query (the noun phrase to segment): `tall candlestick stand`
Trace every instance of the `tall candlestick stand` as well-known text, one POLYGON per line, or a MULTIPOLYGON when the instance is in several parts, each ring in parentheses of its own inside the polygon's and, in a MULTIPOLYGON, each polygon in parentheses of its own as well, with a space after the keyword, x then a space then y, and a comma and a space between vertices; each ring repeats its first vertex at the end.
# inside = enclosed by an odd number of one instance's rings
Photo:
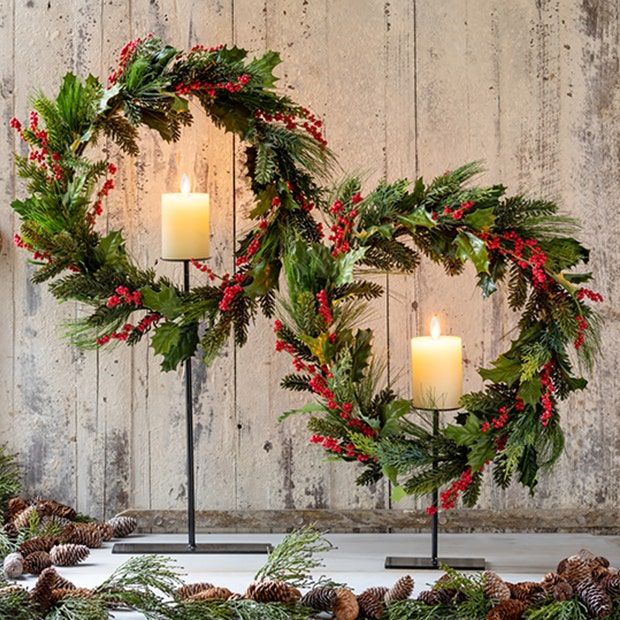
MULTIPOLYGON (((440 569, 441 565, 446 565, 455 569, 484 570, 487 566, 484 558, 438 558, 438 543, 439 523, 438 519, 439 499, 438 489, 434 489, 432 493, 432 508, 433 506, 431 537, 431 557, 409 557, 389 556, 385 559, 385 569, 440 569)), ((433 417, 432 422, 433 438, 437 437, 439 430, 439 411, 453 411, 457 409, 431 409, 433 417)), ((433 471, 437 471, 438 465, 436 447, 433 447, 433 461, 432 465, 433 471)))
MULTIPOLYGON (((194 435, 193 412, 192 361, 189 357, 185 362, 185 376, 184 380, 185 388, 186 438, 187 464, 187 511, 188 539, 187 543, 117 543, 113 546, 112 553, 121 554, 237 554, 260 554, 272 552, 272 546, 267 543, 196 543, 196 525, 194 463, 194 435)), ((184 278, 184 292, 190 292, 190 260, 183 260, 184 278)))

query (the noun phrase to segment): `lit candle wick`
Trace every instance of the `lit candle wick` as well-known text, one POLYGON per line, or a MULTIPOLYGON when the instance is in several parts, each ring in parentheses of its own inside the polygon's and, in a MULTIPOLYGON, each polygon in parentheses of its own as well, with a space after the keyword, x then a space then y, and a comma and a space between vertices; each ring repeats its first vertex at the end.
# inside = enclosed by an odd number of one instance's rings
POLYGON ((189 196, 191 187, 190 184, 190 180, 188 175, 184 173, 182 176, 181 183, 181 192, 184 197, 185 197, 189 196))
POLYGON ((433 316, 431 320, 430 331, 431 336, 433 340, 438 340, 441 334, 441 330, 439 320, 437 316, 433 316))

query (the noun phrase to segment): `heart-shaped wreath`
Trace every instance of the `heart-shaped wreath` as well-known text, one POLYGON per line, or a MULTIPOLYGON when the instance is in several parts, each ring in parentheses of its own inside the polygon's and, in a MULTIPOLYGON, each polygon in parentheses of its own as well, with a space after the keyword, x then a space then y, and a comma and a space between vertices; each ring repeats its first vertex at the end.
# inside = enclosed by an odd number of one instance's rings
POLYGON ((592 275, 568 271, 588 259, 588 251, 570 235, 577 225, 558 213, 555 203, 518 196, 506 198, 504 186, 476 187, 468 183, 479 170, 473 163, 440 176, 431 183, 385 182, 363 195, 359 179, 349 178, 329 193, 322 184, 333 162, 321 132, 321 122, 304 108, 275 92, 273 70, 280 58, 274 51, 247 62, 244 49, 196 46, 184 54, 151 36, 128 43, 121 52, 119 66, 109 77, 107 88, 91 75, 83 82, 71 74, 66 75, 55 101, 37 94, 27 127, 15 119, 10 122, 30 148, 28 154, 15 156, 20 175, 28 180, 29 197, 11 203, 23 222, 15 244, 34 253, 34 283, 51 280, 50 289, 59 301, 75 300, 93 307, 90 315, 71 326, 72 341, 84 347, 103 346, 114 340, 135 344, 150 332, 152 349, 163 357, 162 369, 171 371, 200 348, 206 364, 212 362, 232 331, 237 345, 245 344, 249 323, 259 308, 270 318, 275 312, 278 283, 283 270, 287 284, 287 297, 279 299, 276 348, 291 354, 296 372, 283 378, 283 388, 314 393, 317 401, 301 411, 310 412, 311 437, 335 458, 365 464, 358 483, 369 483, 386 474, 407 494, 423 494, 448 483, 441 497, 442 509, 453 507, 461 492, 467 505, 475 504, 486 464, 493 463, 495 483, 505 487, 513 476, 533 490, 541 467, 552 465, 564 447, 556 403, 587 384, 573 372, 570 349, 590 365, 598 345, 598 317, 586 302, 602 300, 600 295, 582 286, 592 275), (114 187, 115 165, 106 160, 91 161, 84 153, 100 137, 108 137, 130 155, 138 153, 138 126, 154 128, 166 142, 178 139, 182 126, 192 123, 187 97, 195 97, 211 120, 247 143, 247 172, 257 204, 249 215, 256 225, 238 244, 235 274, 216 275, 206 264, 194 262, 211 282, 185 293, 171 281, 138 267, 127 253, 121 230, 101 235, 96 226, 106 196, 114 187), (381 387, 382 373, 372 354, 372 331, 357 328, 366 300, 382 295, 382 287, 363 278, 364 271, 411 272, 418 266, 421 252, 456 275, 468 260, 476 267, 483 296, 490 296, 502 281, 508 287, 510 308, 522 312, 518 337, 482 374, 486 389, 463 396, 457 421, 433 437, 424 424, 413 421, 411 402, 398 398, 389 387, 381 387), (314 213, 329 227, 327 243, 314 213))

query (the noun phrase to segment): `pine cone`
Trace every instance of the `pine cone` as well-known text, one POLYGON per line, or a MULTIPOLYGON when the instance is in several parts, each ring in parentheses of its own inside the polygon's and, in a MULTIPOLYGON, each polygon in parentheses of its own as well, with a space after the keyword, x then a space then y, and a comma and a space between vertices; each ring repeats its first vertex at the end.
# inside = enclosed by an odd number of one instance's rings
POLYGON ((590 561, 578 555, 574 555, 562 560, 558 566, 557 573, 561 576, 573 586, 583 581, 589 581, 591 576, 592 568, 590 561))
POLYGON ((182 600, 186 600, 190 598, 194 595, 200 592, 214 587, 212 583, 203 582, 201 583, 193 583, 184 585, 176 589, 174 593, 175 598, 182 600))
POLYGON ((53 515, 41 517, 41 527, 44 528, 53 526, 59 530, 64 530, 68 525, 72 523, 69 519, 64 518, 53 515))
POLYGON ((41 516, 55 516, 71 520, 75 519, 77 515, 77 511, 71 507, 54 500, 41 500, 37 502, 36 507, 41 516))
POLYGON ((366 590, 357 596, 358 604, 364 616, 373 619, 377 619, 382 617, 386 609, 384 598, 388 591, 388 588, 382 587, 373 587, 366 590))
POLYGON ((196 601, 219 600, 228 600, 232 593, 228 588, 222 587, 213 587, 201 591, 191 596, 189 600, 196 601))
POLYGON ((336 591, 337 597, 332 611, 334 615, 335 620, 356 620, 360 612, 357 598, 351 590, 344 588, 338 588, 336 591))
POLYGON ((27 540, 18 547, 18 551, 25 557, 36 551, 42 551, 49 552, 53 547, 59 543, 59 537, 54 537, 46 536, 44 537, 37 537, 27 540))
POLYGON ((59 566, 75 566, 84 560, 89 556, 90 552, 89 548, 83 545, 69 544, 61 544, 63 545, 54 546, 50 551, 50 556, 54 565, 59 566))
POLYGON ((115 538, 122 538, 130 535, 137 528, 137 521, 135 518, 126 516, 117 516, 108 520, 107 523, 112 526, 115 538))
POLYGON ((337 596, 336 589, 330 586, 317 586, 305 594, 301 599, 300 604, 305 607, 317 611, 331 611, 335 603, 337 596))
POLYGON ((565 601, 574 598, 574 591, 571 585, 567 581, 563 580, 554 585, 551 591, 553 598, 557 601, 565 601))
POLYGON ((604 577, 603 577, 599 583, 611 597, 620 597, 620 576, 617 574, 610 573, 604 577))
POLYGON ((102 541, 106 542, 111 540, 115 537, 114 534, 114 529, 112 525, 106 522, 104 523, 97 523, 87 524, 87 530, 98 532, 101 536, 102 541))
POLYGON ((227 600, 230 601, 236 601, 241 600, 243 599, 243 595, 239 593, 232 593, 228 598, 227 600))
POLYGON ((57 573, 57 578, 55 583, 52 589, 65 589, 67 590, 72 589, 76 589, 76 585, 61 575, 57 573))
POLYGON ((596 554, 592 553, 589 549, 581 548, 576 555, 582 559, 589 562, 590 561, 595 559, 595 555, 596 554))
POLYGON ((67 543, 86 546, 90 548, 100 548, 102 545, 102 540, 101 535, 97 530, 87 526, 69 527, 62 537, 62 542, 66 544, 67 543))
POLYGON ((524 612, 527 608, 527 605, 524 601, 510 599, 503 601, 494 607, 487 613, 486 620, 520 620, 524 612))
POLYGON ((7 536, 12 539, 16 538, 18 534, 18 531, 16 527, 13 522, 7 522, 2 526, 2 530, 6 536, 7 536))
POLYGON ((24 573, 27 573, 35 575, 39 575, 44 570, 52 566, 52 562, 49 553, 42 551, 37 551, 28 555, 24 560, 23 566, 24 568, 24 573))
POLYGON ((26 501, 20 497, 15 497, 10 499, 8 503, 7 514, 7 520, 12 521, 17 515, 28 507, 28 505, 26 501))
POLYGON ((30 593, 30 599, 43 614, 44 616, 53 604, 52 590, 56 582, 57 574, 53 568, 46 568, 41 573, 30 593))
POLYGON ((405 600, 411 596, 414 588, 414 579, 409 575, 405 575, 397 580, 395 584, 389 589, 384 598, 386 605, 389 605, 396 601, 405 600))
POLYGON ((512 598, 518 600, 523 601, 529 604, 540 602, 546 598, 546 591, 542 584, 535 582, 519 582, 515 584, 507 583, 512 598))
POLYGON ((418 596, 417 600, 422 602, 429 606, 433 606, 441 604, 445 602, 445 589, 438 589, 436 590, 426 590, 421 592, 418 596))
POLYGON ((286 603, 290 604, 299 601, 301 597, 299 590, 282 581, 276 580, 267 580, 265 581, 255 582, 251 584, 246 591, 245 598, 251 599, 261 603, 276 602, 286 603))
POLYGON ((30 520, 37 511, 36 506, 28 506, 23 510, 16 515, 13 521, 14 526, 18 529, 20 529, 28 527, 30 520))
POLYGON ((21 576, 24 571, 24 559, 21 553, 10 553, 4 558, 3 567, 5 576, 10 579, 15 579, 21 576))
POLYGON ((52 599, 54 603, 55 603, 66 598, 87 599, 92 598, 96 595, 93 590, 85 588, 60 588, 52 590, 52 599))
POLYGON ((484 592, 487 598, 496 603, 502 602, 511 598, 511 592, 509 587, 503 579, 493 571, 484 571, 483 575, 484 581, 484 592))
POLYGON ((583 581, 574 586, 579 598, 587 608, 591 617, 595 618, 607 616, 612 611, 612 600, 603 587, 599 584, 592 581, 583 581))

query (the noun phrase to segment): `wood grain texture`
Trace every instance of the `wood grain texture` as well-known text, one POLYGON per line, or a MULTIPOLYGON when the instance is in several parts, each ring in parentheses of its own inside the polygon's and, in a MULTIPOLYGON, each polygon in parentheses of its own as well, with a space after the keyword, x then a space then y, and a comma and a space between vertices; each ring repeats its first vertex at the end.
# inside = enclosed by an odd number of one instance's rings
MULTIPOLYGON (((485 484, 480 507, 482 519, 492 511, 516 510, 523 520, 562 510, 561 528, 584 525, 579 516, 584 506, 598 515, 617 505, 620 443, 617 366, 620 335, 617 196, 620 190, 619 8, 614 0, 443 0, 76 0, 69 4, 56 0, 7 0, 0 4, 0 121, 0 186, 6 205, 0 212, 0 315, 4 323, 0 333, 0 432, 23 459, 28 492, 55 495, 100 518, 130 507, 142 511, 181 510, 186 502, 182 373, 163 374, 146 344, 97 353, 73 351, 60 337, 63 322, 82 311, 74 303, 59 307, 44 289, 27 283, 30 268, 10 244, 15 219, 6 204, 24 189, 15 181, 11 155, 15 138, 6 126, 12 114, 27 115, 29 94, 37 87, 53 93, 65 71, 106 76, 125 40, 151 31, 183 49, 197 42, 237 44, 256 53, 280 49, 284 61, 279 70, 281 90, 310 107, 325 121, 326 135, 344 170, 365 175, 367 191, 380 179, 431 177, 468 160, 486 160, 483 182, 504 182, 512 193, 526 190, 558 201, 584 224, 583 238, 594 250, 591 267, 606 299, 603 356, 587 392, 575 396, 563 407, 568 449, 551 476, 543 475, 534 498, 516 486, 503 493, 485 484)), ((304 400, 279 389, 279 380, 290 369, 288 356, 274 353, 271 322, 259 317, 243 350, 228 344, 212 368, 194 367, 198 508, 244 515, 248 511, 381 511, 391 508, 388 484, 365 490, 354 487, 355 467, 325 462, 319 449, 309 445, 303 419, 277 424, 278 414, 304 400)), ((232 270, 234 239, 248 229, 245 215, 254 201, 244 178, 244 146, 218 131, 198 113, 196 124, 173 146, 144 131, 139 158, 124 158, 111 143, 100 146, 121 163, 117 189, 109 198, 105 227, 124 229, 131 251, 143 265, 156 263, 159 255, 159 196, 175 190, 182 172, 188 171, 197 189, 211 193, 213 218, 212 261, 218 270, 232 270)), ((388 293, 371 307, 377 354, 386 356, 388 380, 404 395, 409 394, 408 338, 426 331, 432 313, 440 314, 446 332, 460 334, 464 339, 467 389, 481 386, 476 370, 508 346, 514 320, 501 293, 483 302, 470 269, 452 280, 426 261, 414 276, 377 277, 388 293)), ((157 270, 180 281, 180 266, 158 263, 157 270)), ((424 507, 425 498, 401 502, 395 509, 424 507)), ((205 277, 194 270, 195 284, 205 277)))

